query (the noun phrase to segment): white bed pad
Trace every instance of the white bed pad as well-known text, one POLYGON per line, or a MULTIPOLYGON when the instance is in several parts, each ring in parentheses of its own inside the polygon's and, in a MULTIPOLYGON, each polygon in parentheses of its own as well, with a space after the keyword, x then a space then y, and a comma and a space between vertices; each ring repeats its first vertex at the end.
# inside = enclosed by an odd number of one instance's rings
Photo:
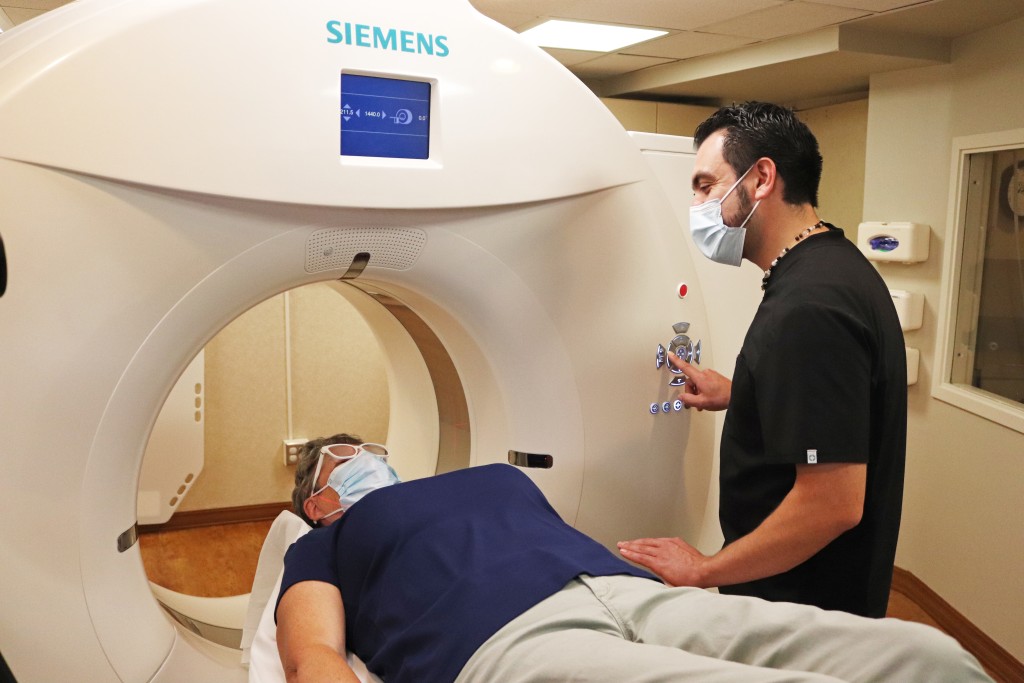
MULTIPOLYGON (((294 541, 310 530, 309 526, 295 514, 287 510, 281 512, 272 525, 262 547, 244 624, 241 644, 242 650, 242 664, 249 669, 249 683, 285 683, 286 679, 277 649, 274 613, 283 573, 283 561, 285 552, 294 541)), ((352 653, 348 653, 349 664, 363 683, 383 683, 380 679, 367 670, 364 663, 352 653)))

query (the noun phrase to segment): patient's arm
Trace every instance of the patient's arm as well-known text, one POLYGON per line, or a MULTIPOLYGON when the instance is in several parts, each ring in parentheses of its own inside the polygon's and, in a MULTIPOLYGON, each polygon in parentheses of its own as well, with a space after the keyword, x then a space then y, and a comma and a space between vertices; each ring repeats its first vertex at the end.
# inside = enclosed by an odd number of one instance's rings
POLYGON ((349 667, 345 658, 345 640, 344 609, 340 592, 336 586, 318 581, 304 581, 291 586, 285 593, 277 607, 277 640, 279 652, 288 683, 316 683, 329 681, 333 683, 359 683, 359 679, 349 667))

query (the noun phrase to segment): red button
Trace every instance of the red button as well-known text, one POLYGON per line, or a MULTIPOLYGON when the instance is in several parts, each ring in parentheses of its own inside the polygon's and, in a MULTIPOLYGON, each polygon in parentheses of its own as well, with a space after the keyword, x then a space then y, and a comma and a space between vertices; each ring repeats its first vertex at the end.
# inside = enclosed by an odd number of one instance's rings
POLYGON ((688 291, 688 287, 686 283, 681 283, 678 288, 678 294, 679 298, 685 298, 688 291))

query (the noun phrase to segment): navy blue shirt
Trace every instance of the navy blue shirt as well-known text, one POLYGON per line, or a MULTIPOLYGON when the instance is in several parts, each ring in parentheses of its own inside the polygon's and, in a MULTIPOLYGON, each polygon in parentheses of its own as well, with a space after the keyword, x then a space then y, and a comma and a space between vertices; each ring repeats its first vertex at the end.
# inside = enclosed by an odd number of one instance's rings
POLYGON ((298 540, 286 553, 281 595, 299 581, 316 580, 338 585, 344 603, 347 647, 367 663, 368 668, 388 683, 441 683, 454 680, 477 648, 512 619, 556 592, 581 573, 596 576, 626 574, 656 580, 652 575, 632 566, 563 521, 528 476, 507 464, 475 467, 379 489, 365 496, 330 527, 313 530, 298 540))

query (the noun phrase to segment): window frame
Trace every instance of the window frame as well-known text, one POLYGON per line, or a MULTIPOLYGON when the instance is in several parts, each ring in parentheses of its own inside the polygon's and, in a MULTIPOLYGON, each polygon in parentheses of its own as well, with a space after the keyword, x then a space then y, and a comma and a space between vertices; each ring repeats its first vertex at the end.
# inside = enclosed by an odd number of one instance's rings
POLYGON ((1024 128, 953 138, 949 208, 947 213, 949 229, 944 259, 935 361, 936 375, 931 392, 934 398, 1024 434, 1024 405, 967 383, 952 382, 953 365, 973 367, 973 344, 961 343, 958 357, 957 323, 972 314, 971 336, 977 335, 979 301, 973 303, 973 312, 961 310, 961 282, 969 278, 978 283, 982 269, 964 262, 964 247, 969 244, 973 250, 984 249, 984 236, 966 235, 968 218, 987 224, 987 212, 975 206, 968 206, 968 189, 973 178, 986 184, 985 192, 988 197, 991 172, 979 173, 977 166, 971 171, 970 156, 1018 148, 1024 150, 1024 128))

